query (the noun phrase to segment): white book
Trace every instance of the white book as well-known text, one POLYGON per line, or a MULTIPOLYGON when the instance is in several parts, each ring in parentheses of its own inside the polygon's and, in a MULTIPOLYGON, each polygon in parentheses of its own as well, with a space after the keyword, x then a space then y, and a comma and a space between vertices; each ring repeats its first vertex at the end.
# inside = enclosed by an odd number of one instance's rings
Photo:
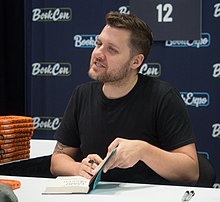
POLYGON ((46 187, 43 193, 41 194, 62 194, 81 193, 87 193, 92 190, 95 189, 99 181, 100 181, 102 172, 105 165, 108 161, 113 155, 116 152, 117 148, 117 146, 112 152, 107 155, 104 159, 94 170, 95 175, 90 180, 81 176, 59 176, 55 179, 51 181, 50 182, 46 187))

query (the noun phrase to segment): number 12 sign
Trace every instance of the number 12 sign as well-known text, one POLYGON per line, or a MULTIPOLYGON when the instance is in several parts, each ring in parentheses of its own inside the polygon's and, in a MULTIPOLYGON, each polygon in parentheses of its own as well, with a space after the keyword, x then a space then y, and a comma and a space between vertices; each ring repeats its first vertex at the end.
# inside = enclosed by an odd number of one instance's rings
POLYGON ((151 27, 155 41, 172 40, 193 40, 200 39, 201 34, 202 18, 202 4, 201 0, 130 0, 130 13, 134 14, 141 18, 151 27))

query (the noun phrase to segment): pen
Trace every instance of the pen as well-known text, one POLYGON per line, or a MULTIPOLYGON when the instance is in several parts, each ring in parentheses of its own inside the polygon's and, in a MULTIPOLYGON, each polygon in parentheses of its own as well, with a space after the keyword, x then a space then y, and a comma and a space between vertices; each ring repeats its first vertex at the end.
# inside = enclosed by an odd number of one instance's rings
POLYGON ((191 199, 195 194, 196 193, 192 190, 193 191, 186 191, 183 196, 182 198, 182 202, 190 201, 191 199))
POLYGON ((189 191, 186 191, 183 196, 182 199, 182 201, 186 201, 187 196, 189 195, 189 191))
POLYGON ((90 163, 97 163, 95 160, 91 159, 87 162, 90 163))

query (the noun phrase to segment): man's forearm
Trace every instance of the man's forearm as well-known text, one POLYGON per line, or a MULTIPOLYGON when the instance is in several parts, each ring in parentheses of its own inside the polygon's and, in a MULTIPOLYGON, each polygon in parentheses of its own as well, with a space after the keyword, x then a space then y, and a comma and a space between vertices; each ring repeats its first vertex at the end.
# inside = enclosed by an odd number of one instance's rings
POLYGON ((195 184, 198 178, 199 173, 197 157, 194 150, 194 145, 188 145, 175 150, 170 152, 171 151, 166 151, 149 144, 145 142, 141 142, 143 143, 140 143, 142 148, 141 153, 141 160, 152 169, 161 176, 166 179, 170 181, 190 184, 195 184))
POLYGON ((53 154, 51 160, 51 164, 50 169, 51 173, 55 176, 64 175, 69 175, 71 176, 78 175, 78 171, 80 166, 80 162, 77 162, 69 156, 65 154, 53 154))

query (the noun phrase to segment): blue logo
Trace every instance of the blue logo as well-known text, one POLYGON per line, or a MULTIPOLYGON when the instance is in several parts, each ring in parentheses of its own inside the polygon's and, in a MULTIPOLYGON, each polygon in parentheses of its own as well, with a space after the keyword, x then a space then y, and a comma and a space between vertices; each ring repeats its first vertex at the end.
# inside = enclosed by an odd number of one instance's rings
POLYGON ((220 17, 220 3, 218 3, 214 5, 214 9, 215 7, 214 12, 213 16, 217 18, 220 17))
POLYGON ((34 127, 35 130, 53 130, 53 131, 57 130, 60 125, 61 121, 62 118, 56 117, 33 117, 34 127))
POLYGON ((129 14, 130 13, 129 6, 122 6, 118 8, 118 10, 120 13, 129 14))
POLYGON ((180 48, 191 47, 197 48, 206 47, 210 46, 211 41, 211 37, 209 33, 202 33, 201 35, 201 39, 199 40, 168 40, 165 42, 165 46, 168 47, 180 48))
POLYGON ((210 102, 210 95, 206 92, 180 92, 181 96, 184 101, 186 105, 190 106, 199 107, 205 107, 209 106, 210 102))
POLYGON ((212 130, 212 135, 215 139, 216 137, 220 138, 220 123, 215 123, 212 125, 213 131, 212 130))
POLYGON ((161 65, 158 63, 144 63, 141 67, 139 73, 144 74, 142 75, 147 75, 153 77, 159 77, 161 74, 161 65))
POLYGON ((72 18, 72 12, 71 8, 36 8, 32 10, 32 21, 37 22, 49 22, 66 21, 70 21, 72 18))
POLYGON ((94 48, 96 46, 97 36, 99 35, 92 34, 88 35, 90 34, 83 34, 79 35, 75 35, 74 38, 74 46, 77 48, 94 48))
POLYGON ((32 75, 35 76, 70 76, 71 74, 71 65, 70 63, 60 62, 62 63, 48 62, 37 62, 32 64, 32 75))
POLYGON ((216 78, 220 78, 220 63, 217 63, 213 65, 214 70, 213 71, 213 77, 216 78))

